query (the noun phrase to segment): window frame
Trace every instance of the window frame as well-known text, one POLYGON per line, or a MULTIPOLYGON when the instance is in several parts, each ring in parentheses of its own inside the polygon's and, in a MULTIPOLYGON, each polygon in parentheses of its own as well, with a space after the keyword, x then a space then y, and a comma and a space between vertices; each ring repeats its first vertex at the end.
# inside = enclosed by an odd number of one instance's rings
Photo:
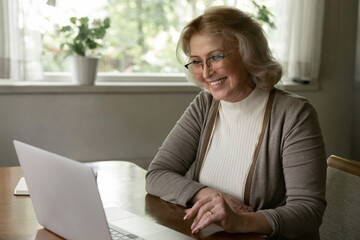
MULTIPOLYGON (((115 93, 167 93, 171 94, 182 93, 196 93, 202 90, 200 87, 188 81, 184 73, 168 74, 146 73, 125 73, 119 74, 99 73, 96 81, 94 85, 87 86, 75 84, 72 80, 72 74, 68 72, 66 73, 44 73, 44 79, 37 81, 20 81, 16 82, 7 80, 0 80, 0 94, 12 94, 37 93, 41 94, 52 93, 69 93, 73 94, 96 93, 110 94, 115 93)), ((294 92, 317 91, 321 88, 316 78, 307 84, 297 83, 282 79, 276 86, 278 88, 294 92)))

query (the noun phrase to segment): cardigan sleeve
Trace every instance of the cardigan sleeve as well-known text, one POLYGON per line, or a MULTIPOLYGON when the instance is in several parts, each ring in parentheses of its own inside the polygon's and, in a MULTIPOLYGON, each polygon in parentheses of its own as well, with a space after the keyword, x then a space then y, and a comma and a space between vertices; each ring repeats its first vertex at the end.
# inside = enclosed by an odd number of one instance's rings
POLYGON ((325 149, 317 115, 313 107, 304 99, 300 104, 296 105, 292 110, 288 108, 281 118, 283 122, 282 134, 280 146, 280 157, 281 161, 279 163, 282 168, 283 176, 285 184, 285 204, 272 209, 258 211, 264 214, 272 227, 273 231, 269 239, 318 239, 318 231, 321 224, 326 205, 325 195, 326 183, 326 156, 325 149))
POLYGON ((206 112, 210 103, 208 94, 202 92, 197 96, 184 113, 167 137, 149 166, 146 176, 146 191, 151 194, 159 197, 165 200, 179 205, 186 206, 195 194, 197 192, 204 187, 202 184, 186 177, 185 176, 189 169, 194 167, 204 122, 206 118, 206 112))

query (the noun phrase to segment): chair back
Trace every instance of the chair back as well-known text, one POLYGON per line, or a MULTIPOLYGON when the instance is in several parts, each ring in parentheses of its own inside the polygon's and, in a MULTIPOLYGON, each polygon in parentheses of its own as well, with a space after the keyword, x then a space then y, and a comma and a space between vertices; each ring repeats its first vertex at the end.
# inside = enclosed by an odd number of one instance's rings
POLYGON ((324 215, 322 224, 320 227, 320 235, 322 240, 360 240, 360 162, 342 158, 331 154, 327 161, 328 168, 327 169, 327 187, 326 192, 327 206, 324 215))

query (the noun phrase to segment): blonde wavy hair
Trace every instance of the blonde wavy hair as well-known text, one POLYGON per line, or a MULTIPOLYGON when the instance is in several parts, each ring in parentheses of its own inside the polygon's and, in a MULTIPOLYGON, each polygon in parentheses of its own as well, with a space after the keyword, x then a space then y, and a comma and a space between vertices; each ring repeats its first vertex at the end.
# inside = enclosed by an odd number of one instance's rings
MULTIPOLYGON (((183 52, 188 58, 191 52, 190 45, 190 40, 194 33, 205 33, 217 38, 223 42, 224 46, 237 46, 245 68, 254 83, 260 88, 268 91, 272 89, 282 76, 282 67, 274 58, 269 48, 268 43, 262 28, 259 23, 247 14, 236 8, 221 6, 209 8, 201 15, 193 20, 185 26, 181 34, 176 50, 178 59, 182 62, 181 57, 183 52)), ((188 80, 192 81, 201 86, 197 81, 192 74, 187 73, 188 80)))

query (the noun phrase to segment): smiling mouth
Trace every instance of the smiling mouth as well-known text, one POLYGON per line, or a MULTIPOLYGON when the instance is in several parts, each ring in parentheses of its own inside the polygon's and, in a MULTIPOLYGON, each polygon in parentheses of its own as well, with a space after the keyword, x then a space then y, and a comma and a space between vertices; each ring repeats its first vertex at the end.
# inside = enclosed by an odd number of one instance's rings
POLYGON ((210 85, 213 86, 217 85, 223 82, 223 80, 224 82, 226 78, 221 78, 223 79, 220 79, 216 81, 210 82, 210 85))

